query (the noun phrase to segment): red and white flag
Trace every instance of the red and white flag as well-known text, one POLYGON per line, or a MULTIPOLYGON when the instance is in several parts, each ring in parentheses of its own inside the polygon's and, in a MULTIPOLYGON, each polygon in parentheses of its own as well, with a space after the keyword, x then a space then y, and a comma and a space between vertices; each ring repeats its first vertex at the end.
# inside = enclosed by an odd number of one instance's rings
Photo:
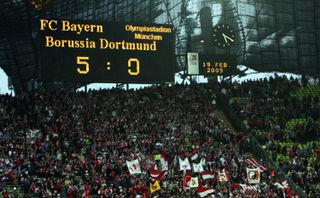
POLYGON ((221 182, 228 182, 230 178, 230 177, 226 170, 224 169, 220 170, 222 171, 218 170, 218 181, 221 182))
POLYGON ((262 172, 267 170, 267 168, 260 163, 259 163, 253 158, 247 158, 245 161, 246 165, 252 168, 259 168, 262 172))
POLYGON ((210 194, 214 193, 214 189, 210 188, 204 187, 199 186, 197 190, 200 197, 204 197, 210 194))
POLYGON ((168 163, 168 159, 167 155, 165 151, 163 151, 161 155, 160 161, 161 165, 161 169, 164 171, 168 171, 168 166, 169 168, 168 163))
POLYGON ((244 184, 238 184, 241 186, 242 190, 247 191, 245 190, 258 191, 258 188, 255 186, 248 185, 244 184))
POLYGON ((183 161, 180 157, 179 160, 180 170, 191 170, 191 168, 188 158, 185 158, 183 161))
POLYGON ((150 176, 154 179, 160 181, 166 176, 167 172, 165 171, 161 171, 153 169, 150 169, 150 176))
POLYGON ((292 191, 287 181, 288 180, 286 180, 281 183, 281 184, 277 182, 276 181, 275 186, 279 187, 278 188, 283 190, 283 195, 284 197, 288 197, 291 198, 292 196, 292 191))
POLYGON ((289 186, 287 180, 283 181, 281 184, 278 182, 277 181, 274 185, 281 189, 288 188, 289 186))
POLYGON ((126 161, 127 166, 130 174, 141 174, 141 168, 139 162, 139 161, 137 158, 136 160, 130 161, 126 161))
POLYGON ((198 149, 194 149, 190 156, 191 161, 194 161, 195 160, 199 157, 198 152, 199 149, 197 148, 198 149))
POLYGON ((209 171, 205 171, 201 172, 201 173, 203 180, 209 179, 213 179, 214 177, 214 176, 212 173, 211 175, 209 171))

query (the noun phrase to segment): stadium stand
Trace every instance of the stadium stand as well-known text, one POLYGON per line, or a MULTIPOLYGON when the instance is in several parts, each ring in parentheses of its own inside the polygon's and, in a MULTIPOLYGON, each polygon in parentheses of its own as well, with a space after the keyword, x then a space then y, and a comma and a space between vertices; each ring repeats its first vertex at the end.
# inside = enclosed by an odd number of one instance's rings
POLYGON ((2 154, 0 163, 2 189, 20 188, 18 197, 149 197, 203 197, 207 195, 219 197, 278 197, 295 194, 293 189, 274 173, 274 169, 249 152, 251 148, 249 137, 245 134, 237 133, 224 126, 224 122, 215 115, 216 105, 211 103, 216 95, 208 85, 176 85, 171 87, 165 86, 156 86, 135 91, 131 90, 109 90, 91 91, 87 93, 68 93, 64 92, 46 93, 29 93, 17 97, 1 96, 0 109, 0 133, 2 154))
POLYGON ((320 190, 319 163, 319 156, 320 143, 319 139, 320 131, 320 120, 319 85, 313 85, 302 83, 297 80, 278 77, 269 80, 252 81, 241 84, 225 84, 223 88, 227 91, 225 95, 230 103, 231 107, 229 116, 235 121, 236 125, 256 137, 268 155, 283 172, 305 191, 308 197, 319 197, 320 190))

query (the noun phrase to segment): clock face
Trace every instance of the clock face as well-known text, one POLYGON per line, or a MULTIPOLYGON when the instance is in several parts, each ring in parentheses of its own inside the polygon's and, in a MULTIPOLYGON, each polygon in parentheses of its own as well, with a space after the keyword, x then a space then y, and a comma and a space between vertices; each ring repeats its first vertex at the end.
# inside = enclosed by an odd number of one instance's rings
POLYGON ((214 44, 218 47, 223 48, 231 46, 235 41, 235 33, 233 28, 232 28, 228 25, 223 24, 219 24, 213 28, 213 34, 212 32, 213 40, 214 44))

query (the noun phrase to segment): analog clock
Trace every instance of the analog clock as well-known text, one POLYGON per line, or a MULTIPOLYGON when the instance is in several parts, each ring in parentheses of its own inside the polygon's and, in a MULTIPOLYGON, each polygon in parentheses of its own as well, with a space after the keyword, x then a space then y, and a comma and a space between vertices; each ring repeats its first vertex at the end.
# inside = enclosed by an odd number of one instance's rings
POLYGON ((235 34, 234 29, 229 26, 230 25, 222 24, 218 24, 220 25, 216 25, 213 29, 213 34, 212 32, 213 39, 213 43, 218 47, 223 48, 231 46, 235 41, 235 34))

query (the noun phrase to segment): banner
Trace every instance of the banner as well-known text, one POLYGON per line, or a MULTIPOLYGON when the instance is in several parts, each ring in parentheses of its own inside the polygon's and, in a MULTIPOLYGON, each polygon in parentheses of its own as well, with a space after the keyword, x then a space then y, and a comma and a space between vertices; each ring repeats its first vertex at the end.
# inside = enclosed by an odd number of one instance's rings
POLYGON ((203 167, 201 163, 201 162, 197 164, 195 163, 192 164, 193 170, 193 172, 198 173, 203 172, 203 167))
POLYGON ((161 189, 161 187, 159 183, 160 182, 156 180, 154 183, 150 183, 150 192, 153 193, 161 189))
POLYGON ((204 187, 199 186, 197 190, 200 197, 204 197, 210 194, 214 193, 214 190, 210 188, 204 187))
POLYGON ((141 169, 138 159, 131 161, 126 161, 127 166, 130 173, 131 174, 141 174, 141 169))
POLYGON ((191 168, 188 158, 185 158, 183 161, 180 157, 179 160, 180 170, 191 170, 191 168))
POLYGON ((198 177, 192 177, 189 183, 189 187, 191 188, 195 188, 199 186, 198 177))
POLYGON ((219 182, 228 182, 230 178, 228 174, 224 168, 222 171, 218 171, 218 178, 219 182))
POLYGON ((247 175, 248 183, 251 184, 256 184, 260 183, 260 172, 261 172, 260 168, 253 169, 247 168, 246 167, 247 175))
POLYGON ((246 165, 252 168, 259 168, 261 171, 262 172, 267 170, 267 168, 260 163, 259 163, 253 158, 249 158, 245 160, 246 165))
POLYGON ((211 173, 207 171, 205 171, 201 172, 201 173, 203 180, 209 179, 213 179, 214 177, 214 175, 213 174, 209 174, 211 173))

